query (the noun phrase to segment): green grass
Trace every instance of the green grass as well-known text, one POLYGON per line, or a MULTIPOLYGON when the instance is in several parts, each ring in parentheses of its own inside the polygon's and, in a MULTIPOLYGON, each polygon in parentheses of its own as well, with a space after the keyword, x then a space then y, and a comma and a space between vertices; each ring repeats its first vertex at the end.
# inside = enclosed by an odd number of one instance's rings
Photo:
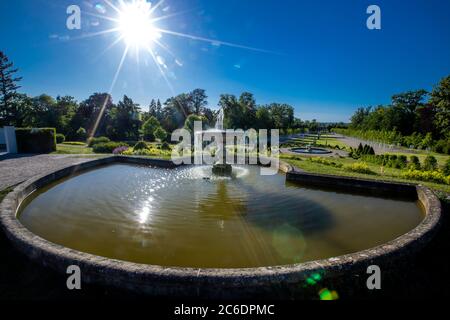
POLYGON ((412 155, 417 156, 422 164, 423 164, 425 159, 428 155, 432 155, 433 156, 437 159, 438 163, 438 165, 442 167, 450 157, 449 155, 439 154, 439 153, 423 151, 423 152, 418 151, 413 153, 407 152, 404 153, 400 152, 386 152, 386 154, 389 154, 402 155, 406 156, 409 160, 412 155))
POLYGON ((82 145, 75 145, 61 144, 57 144, 57 150, 51 154, 93 154, 92 148, 88 147, 87 146, 86 144, 82 145))
MULTIPOLYGON (((384 168, 383 175, 380 171, 381 166, 366 162, 369 167, 375 174, 365 174, 353 172, 346 170, 345 167, 341 168, 310 161, 305 157, 299 156, 281 155, 280 158, 294 166, 307 172, 331 175, 362 178, 383 181, 392 181, 425 185, 433 189, 450 193, 450 186, 442 184, 412 180, 409 180, 400 178, 401 170, 392 168, 384 168)), ((349 158, 333 158, 328 158, 332 162, 341 163, 343 166, 350 165, 359 161, 349 158)))

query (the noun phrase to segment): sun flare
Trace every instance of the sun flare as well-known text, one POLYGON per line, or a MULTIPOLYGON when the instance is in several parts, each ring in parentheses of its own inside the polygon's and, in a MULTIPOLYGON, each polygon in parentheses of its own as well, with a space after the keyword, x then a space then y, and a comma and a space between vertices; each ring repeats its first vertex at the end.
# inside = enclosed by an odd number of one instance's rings
POLYGON ((151 13, 151 4, 145 1, 134 1, 130 3, 122 3, 119 14, 118 21, 118 28, 122 38, 129 46, 142 47, 148 47, 157 39, 161 38, 161 34, 156 29, 152 22, 151 13))

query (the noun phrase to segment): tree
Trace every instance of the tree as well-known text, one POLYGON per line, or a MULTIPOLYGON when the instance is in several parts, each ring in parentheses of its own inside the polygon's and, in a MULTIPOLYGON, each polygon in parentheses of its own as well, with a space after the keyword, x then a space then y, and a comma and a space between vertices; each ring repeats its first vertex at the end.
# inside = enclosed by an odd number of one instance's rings
POLYGON ((155 138, 162 142, 166 140, 167 136, 167 132, 161 127, 157 127, 153 134, 155 138))
POLYGON ((192 114, 186 120, 184 126, 184 128, 188 130, 192 133, 194 132, 194 122, 199 121, 203 122, 202 123, 202 129, 205 129, 205 125, 206 125, 205 121, 206 119, 204 117, 192 114))
POLYGON ((110 113, 111 123, 108 127, 107 133, 110 138, 114 140, 134 141, 139 139, 139 129, 141 123, 139 119, 139 109, 138 105, 134 103, 132 99, 125 95, 124 94, 123 100, 118 103, 116 107, 113 107, 110 113))
POLYGON ((142 126, 142 130, 141 131, 145 140, 150 141, 154 141, 155 137, 154 133, 156 130, 156 129, 160 127, 160 123, 159 122, 155 116, 151 116, 142 126))
POLYGON ((440 134, 446 137, 450 138, 450 76, 448 76, 441 80, 438 86, 435 87, 430 95, 430 99, 429 103, 435 107, 436 111, 435 120, 434 122, 440 134))
POLYGON ((351 127, 357 129, 362 127, 366 119, 369 115, 371 111, 371 107, 367 107, 369 108, 358 108, 355 112, 353 116, 351 118, 351 127))
POLYGON ((193 110, 192 110, 195 114, 200 115, 202 114, 204 109, 207 105, 208 104, 207 99, 208 98, 205 92, 205 90, 201 89, 195 89, 190 93, 190 97, 192 105, 193 110))
POLYGON ((87 99, 81 102, 74 115, 70 121, 69 125, 68 134, 70 136, 80 127, 86 128, 89 136, 102 136, 106 134, 106 129, 110 123, 110 114, 114 106, 113 104, 111 95, 107 93, 94 93, 87 99))
POLYGON ((8 57, 0 50, 0 125, 4 125, 13 124, 14 120, 17 115, 17 105, 13 104, 13 99, 17 91, 21 87, 16 84, 22 80, 22 77, 16 77, 15 75, 19 70, 13 68, 13 63, 9 61, 8 57))

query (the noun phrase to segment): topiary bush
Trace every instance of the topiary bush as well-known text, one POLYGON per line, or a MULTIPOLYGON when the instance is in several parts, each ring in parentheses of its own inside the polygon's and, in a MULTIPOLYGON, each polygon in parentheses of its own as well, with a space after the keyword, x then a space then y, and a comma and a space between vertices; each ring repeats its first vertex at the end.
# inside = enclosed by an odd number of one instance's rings
POLYGON ((148 149, 148 144, 144 141, 140 141, 138 142, 134 145, 133 150, 136 151, 141 150, 148 149))
POLYGON ((424 170, 428 171, 432 171, 437 169, 437 161, 435 157, 433 156, 427 156, 424 161, 424 170))
POLYGON ((113 153, 113 152, 115 149, 120 147, 124 145, 123 144, 118 142, 107 142, 105 143, 99 143, 94 145, 93 148, 93 152, 98 153, 113 153))
POLYGON ((413 155, 413 156, 410 157, 410 161, 408 167, 409 169, 416 170, 420 170, 421 168, 421 166, 420 161, 418 157, 413 155))
POLYGON ((15 133, 16 133, 17 148, 19 153, 48 153, 56 151, 56 132, 55 128, 17 128, 15 133))
POLYGON ((164 150, 171 150, 171 148, 169 144, 170 143, 164 142, 163 142, 161 146, 161 149, 164 150))
POLYGON ((89 147, 93 147, 95 144, 102 143, 107 143, 111 141, 108 137, 107 137, 101 136, 103 137, 92 137, 88 139, 88 145, 89 147))
POLYGON ((155 138, 162 142, 166 140, 167 136, 167 132, 161 127, 158 127, 153 133, 155 138))
POLYGON ((60 133, 56 134, 56 142, 57 144, 61 144, 65 142, 65 135, 60 133))
POLYGON ((85 141, 87 137, 87 133, 85 129, 82 127, 80 127, 76 132, 76 140, 81 141, 85 141))

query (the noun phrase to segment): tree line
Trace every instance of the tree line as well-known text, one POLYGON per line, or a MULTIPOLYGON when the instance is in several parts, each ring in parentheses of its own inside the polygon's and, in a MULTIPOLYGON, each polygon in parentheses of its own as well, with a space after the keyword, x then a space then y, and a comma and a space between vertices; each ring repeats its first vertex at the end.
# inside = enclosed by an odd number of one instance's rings
POLYGON ((439 152, 450 153, 450 76, 443 78, 429 93, 424 89, 397 94, 393 96, 389 105, 381 105, 373 107, 358 108, 351 118, 350 129, 354 135, 358 135, 364 138, 381 141, 387 143, 398 143, 408 147, 434 149, 439 152))
MULTIPOLYGON (((134 141, 143 138, 150 140, 155 139, 154 130, 159 129, 160 136, 165 135, 161 132, 162 128, 167 135, 176 129, 184 127, 188 128, 192 127, 195 120, 202 120, 205 128, 214 127, 218 112, 209 107, 208 100, 205 90, 198 89, 169 98, 163 103, 158 99, 152 99, 147 107, 140 106, 126 95, 116 104, 108 93, 96 92, 80 103, 70 96, 59 96, 55 98, 45 94, 35 97, 31 97, 26 94, 18 93, 20 77, 15 76, 18 71, 8 59, 4 53, 0 52, 0 126, 11 125, 18 127, 55 127, 57 132, 65 135, 67 140, 84 140, 88 137, 95 136, 104 136, 117 141, 134 141)), ((225 116, 224 123, 226 128, 245 129, 277 128, 286 133, 296 130, 316 130, 319 126, 316 121, 304 122, 294 116, 294 108, 287 104, 272 103, 265 105, 257 105, 253 94, 244 91, 239 97, 229 94, 224 94, 220 96, 218 107, 223 108, 225 116)))

